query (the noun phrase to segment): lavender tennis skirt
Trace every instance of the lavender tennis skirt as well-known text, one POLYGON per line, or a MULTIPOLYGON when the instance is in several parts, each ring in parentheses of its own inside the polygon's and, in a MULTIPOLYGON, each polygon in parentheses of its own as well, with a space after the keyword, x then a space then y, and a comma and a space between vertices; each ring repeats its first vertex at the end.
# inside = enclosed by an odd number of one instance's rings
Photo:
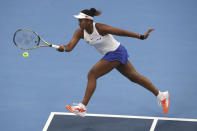
POLYGON ((111 61, 119 61, 123 64, 126 64, 128 60, 129 55, 128 55, 127 51, 124 46, 120 45, 119 46, 115 51, 109 52, 106 54, 105 55, 102 59, 104 60, 111 61))

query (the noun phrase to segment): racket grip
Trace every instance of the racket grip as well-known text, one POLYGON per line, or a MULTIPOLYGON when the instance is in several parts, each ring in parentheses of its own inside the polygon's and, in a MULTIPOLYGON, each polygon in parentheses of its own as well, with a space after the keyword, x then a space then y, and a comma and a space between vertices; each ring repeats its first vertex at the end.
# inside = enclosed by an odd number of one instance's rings
POLYGON ((57 49, 61 46, 56 45, 55 45, 50 46, 57 49))

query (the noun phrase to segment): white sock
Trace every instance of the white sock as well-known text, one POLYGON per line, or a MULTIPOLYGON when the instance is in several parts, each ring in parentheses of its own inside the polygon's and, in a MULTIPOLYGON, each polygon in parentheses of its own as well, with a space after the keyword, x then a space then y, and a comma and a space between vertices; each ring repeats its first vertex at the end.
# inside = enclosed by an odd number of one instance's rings
POLYGON ((80 103, 79 102, 79 106, 83 108, 84 109, 86 109, 86 106, 84 104, 80 103))
POLYGON ((159 95, 158 93, 157 98, 158 100, 162 100, 163 98, 163 92, 160 92, 159 90, 159 95))

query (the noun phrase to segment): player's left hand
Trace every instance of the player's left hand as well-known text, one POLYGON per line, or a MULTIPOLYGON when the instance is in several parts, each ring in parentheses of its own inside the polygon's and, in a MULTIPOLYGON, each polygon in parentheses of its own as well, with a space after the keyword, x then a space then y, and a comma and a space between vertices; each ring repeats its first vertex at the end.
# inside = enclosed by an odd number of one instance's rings
POLYGON ((151 32, 155 30, 154 28, 150 28, 146 33, 144 36, 144 39, 147 39, 151 32))

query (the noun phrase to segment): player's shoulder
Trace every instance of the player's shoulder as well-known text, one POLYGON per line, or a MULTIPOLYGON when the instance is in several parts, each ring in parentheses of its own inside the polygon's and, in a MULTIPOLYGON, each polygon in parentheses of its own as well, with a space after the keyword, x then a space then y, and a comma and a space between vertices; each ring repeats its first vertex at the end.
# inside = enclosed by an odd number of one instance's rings
POLYGON ((109 25, 102 23, 95 23, 96 26, 100 27, 105 26, 109 26, 109 25))
POLYGON ((75 32, 78 33, 82 33, 84 31, 80 28, 78 28, 78 30, 77 28, 75 32))
POLYGON ((96 23, 95 26, 100 35, 104 35, 102 36, 106 35, 105 30, 107 29, 108 25, 100 23, 96 23))
POLYGON ((105 26, 107 25, 105 24, 99 23, 95 23, 96 28, 101 28, 105 26))

